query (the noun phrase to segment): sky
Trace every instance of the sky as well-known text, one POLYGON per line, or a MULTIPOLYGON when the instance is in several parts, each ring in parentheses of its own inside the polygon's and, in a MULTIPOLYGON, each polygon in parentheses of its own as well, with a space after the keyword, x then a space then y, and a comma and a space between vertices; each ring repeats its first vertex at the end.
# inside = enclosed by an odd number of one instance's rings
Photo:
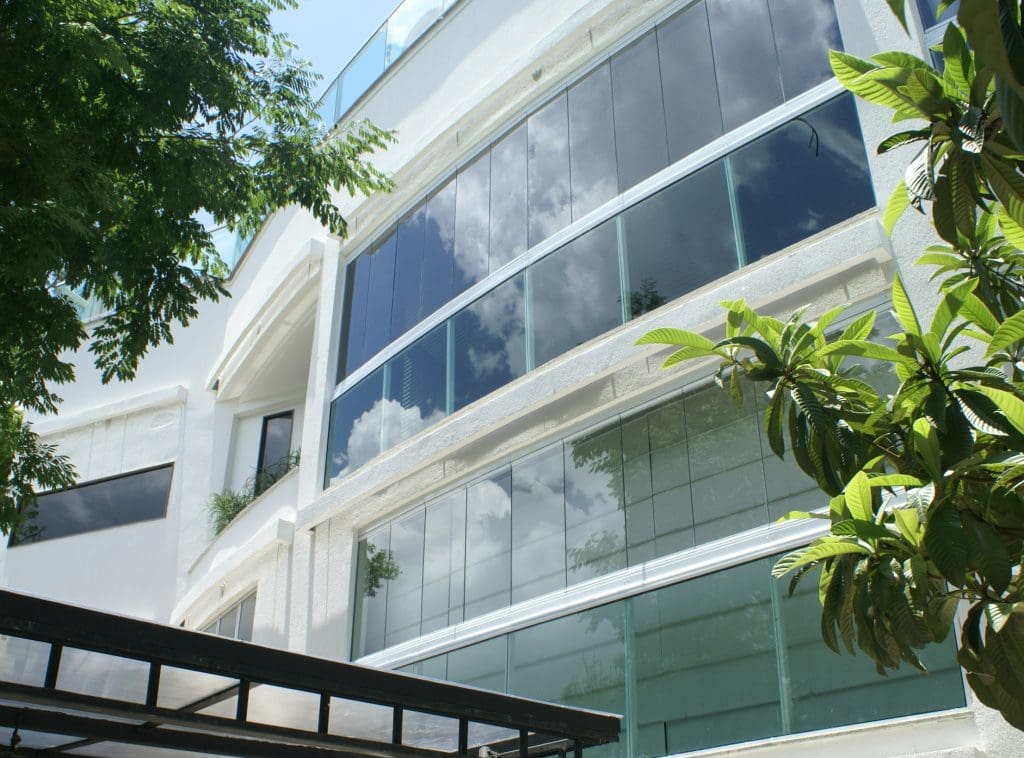
POLYGON ((272 13, 274 31, 283 32, 298 46, 297 56, 312 62, 314 70, 323 77, 314 88, 314 96, 319 97, 334 78, 372 35, 399 3, 399 0, 299 0, 298 8, 272 13))

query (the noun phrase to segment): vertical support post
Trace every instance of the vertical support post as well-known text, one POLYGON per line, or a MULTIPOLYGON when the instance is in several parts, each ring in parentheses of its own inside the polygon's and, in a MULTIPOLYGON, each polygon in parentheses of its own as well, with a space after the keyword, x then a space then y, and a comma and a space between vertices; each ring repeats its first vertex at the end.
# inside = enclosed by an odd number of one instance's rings
POLYGON ((393 710, 392 744, 401 745, 402 743, 403 721, 403 708, 396 706, 393 710))
POLYGON ((577 739, 574 744, 574 758, 583 758, 583 746, 577 739))
POLYGON ((247 713, 250 688, 250 682, 245 679, 240 679, 237 698, 236 721, 245 722, 247 718, 247 713))
POLYGON ((318 733, 323 735, 328 733, 329 720, 330 714, 330 695, 323 691, 320 695, 318 721, 318 725, 317 729, 318 733))
POLYGON ((524 322, 524 337, 525 369, 526 373, 536 368, 534 349, 534 329, 532 283, 532 270, 528 267, 523 272, 524 322))
POLYGON ((727 190, 730 207, 731 220, 733 225, 735 245, 736 249, 737 267, 742 268, 748 264, 740 210, 732 171, 731 158, 727 156, 723 160, 727 186, 727 190))
POLYGON ((786 639, 784 619, 782 613, 782 600, 777 581, 769 575, 771 605, 776 658, 778 673, 780 708, 782 734, 791 734, 793 730, 792 725, 792 699, 788 653, 786 646, 786 639))
POLYGON ((620 287, 621 323, 626 323, 633 317, 630 290, 630 284, 628 269, 628 254, 623 217, 625 213, 619 213, 615 219, 615 224, 620 287))
POLYGON ((520 730, 519 735, 519 754, 520 758, 528 758, 529 754, 529 732, 526 730, 520 730))
POLYGON ((52 643, 50 649, 49 657, 44 682, 44 687, 48 689, 55 689, 56 687, 63 646, 57 643, 52 643))
POLYGON ((146 699, 146 705, 150 707, 156 707, 158 699, 159 687, 162 665, 157 662, 150 662, 146 699))
POLYGON ((462 717, 459 721, 458 749, 459 755, 466 756, 468 755, 468 720, 462 717))

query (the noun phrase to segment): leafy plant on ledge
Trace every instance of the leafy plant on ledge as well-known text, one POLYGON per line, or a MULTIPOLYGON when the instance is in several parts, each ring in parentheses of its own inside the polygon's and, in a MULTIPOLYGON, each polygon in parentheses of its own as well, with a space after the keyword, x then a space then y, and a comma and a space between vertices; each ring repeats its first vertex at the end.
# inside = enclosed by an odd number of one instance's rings
MULTIPOLYGON (((977 698, 1024 730, 1024 252, 1024 39, 1017 0, 962 0, 958 17, 967 35, 950 23, 941 46, 944 72, 905 52, 879 53, 869 61, 833 51, 831 61, 838 80, 864 100, 894 109, 894 121, 917 121, 914 127, 885 139, 878 151, 915 143, 923 145, 890 199, 883 221, 888 233, 909 206, 927 212, 942 243, 929 248, 917 263, 933 267, 939 304, 928 320, 913 306, 898 276, 890 295, 901 331, 880 341, 871 340, 874 313, 858 318, 836 335, 829 329, 843 309, 836 308, 811 321, 801 309, 785 321, 756 313, 742 301, 726 302, 725 339, 714 342, 699 334, 672 328, 654 329, 638 342, 676 346, 663 366, 711 358, 719 360, 717 381, 739 400, 748 380, 768 390, 764 425, 774 454, 790 454, 828 497, 826 513, 792 512, 787 518, 828 520, 830 533, 777 561, 775 576, 792 573, 791 588, 817 568, 823 640, 834 650, 864 651, 882 673, 906 663, 924 669, 915 651, 946 638, 959 610, 963 611, 958 659, 977 698), (864 359, 889 365, 901 384, 893 394, 884 396, 857 375, 864 359)), ((904 0, 888 0, 903 22, 904 0)))
POLYGON ((264 492, 300 463, 300 451, 294 451, 259 471, 247 479, 239 490, 227 490, 211 495, 206 504, 214 534, 219 535, 235 517, 264 492))

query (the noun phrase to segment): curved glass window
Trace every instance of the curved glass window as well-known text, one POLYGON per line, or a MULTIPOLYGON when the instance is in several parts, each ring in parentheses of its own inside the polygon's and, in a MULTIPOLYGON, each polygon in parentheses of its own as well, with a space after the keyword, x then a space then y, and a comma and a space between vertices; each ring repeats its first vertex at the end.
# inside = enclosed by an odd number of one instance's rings
MULTIPOLYGON (((656 193, 545 256, 474 301, 333 401, 327 484, 419 430, 502 387, 532 369, 637 316, 875 205, 863 144, 851 97, 842 95, 656 193)), ((373 282, 375 270, 394 277, 395 236, 372 255, 368 273, 360 275, 363 258, 358 259, 351 289, 355 294, 363 280, 373 282)), ((383 314, 389 304, 368 299, 363 347, 377 338, 382 325, 370 322, 370 312, 383 314)), ((354 327, 348 345, 359 338, 354 327)))
MULTIPOLYGON (((417 207, 391 231, 348 265, 339 381, 458 294, 622 192, 722 135, 829 78, 828 49, 842 47, 832 0, 703 0, 676 14, 554 96, 457 172, 455 179, 417 207), (364 262, 365 257, 384 256, 375 267, 364 262)), ((434 18, 437 3, 432 0, 410 2, 409 19, 434 18)), ((401 51, 405 34, 388 29, 388 47, 401 51)), ((383 57, 384 37, 370 45, 383 57)))

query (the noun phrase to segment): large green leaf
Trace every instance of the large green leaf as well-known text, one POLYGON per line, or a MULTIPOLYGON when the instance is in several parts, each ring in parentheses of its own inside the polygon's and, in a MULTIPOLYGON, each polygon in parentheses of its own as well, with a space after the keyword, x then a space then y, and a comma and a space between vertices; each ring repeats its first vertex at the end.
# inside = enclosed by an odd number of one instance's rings
POLYGON ((893 304, 896 316, 904 330, 911 334, 920 336, 921 328, 914 310, 899 275, 896 275, 893 280, 892 295, 893 304))
POLYGON ((820 356, 836 354, 856 356, 902 364, 911 363, 916 369, 916 364, 892 348, 865 340, 839 340, 829 344, 819 351, 820 356))
POLYGON ((863 472, 858 472, 845 487, 846 505, 854 519, 865 521, 873 521, 874 516, 871 487, 867 475, 863 472))
POLYGON ((887 235, 891 237, 894 226, 910 204, 910 199, 905 181, 901 181, 894 190, 887 203, 883 217, 883 227, 887 235))
POLYGON ((1007 36, 1012 40, 1013 34, 1007 35, 1005 27, 1011 19, 1002 17, 1000 6, 1005 0, 961 0, 958 16, 959 23, 965 30, 968 42, 981 60, 1008 84, 1024 94, 1021 82, 1024 78, 1017 75, 1015 68, 1022 65, 1017 56, 1008 55, 1007 36))
POLYGON ((912 508, 902 508, 892 510, 894 520, 901 534, 911 545, 920 545, 921 535, 920 520, 916 509, 912 508))
POLYGON ((965 535, 958 510, 950 502, 944 502, 932 510, 926 523, 923 544, 930 559, 946 579, 954 585, 961 587, 964 583, 969 560, 967 539, 965 535))
POLYGON ((1024 178, 1011 166, 1001 159, 993 157, 987 150, 981 154, 981 164, 990 187, 1011 218, 1020 226, 1024 226, 1024 178))
POLYGON ((774 454, 780 458, 784 457, 785 447, 783 429, 785 404, 785 392, 776 387, 765 413, 766 428, 769 444, 774 454))
POLYGON ((711 340, 697 333, 672 327, 662 327, 647 332, 636 341, 635 345, 658 344, 676 345, 695 348, 700 348, 711 352, 716 345, 711 340))
POLYGON ((982 386, 978 389, 991 400, 1007 419, 1019 432, 1024 433, 1024 402, 1015 395, 1009 392, 991 387, 982 386))
POLYGON ((1000 324, 992 336, 987 352, 985 357, 989 357, 998 352, 1003 351, 1024 339, 1024 310, 1014 314, 1000 324))
POLYGON ((777 578, 800 566, 846 554, 869 554, 870 550, 856 541, 849 538, 837 537, 823 537, 806 547, 787 554, 778 560, 772 570, 772 574, 777 578))
POLYGON ((997 331, 1000 325, 998 321, 985 304, 976 295, 972 294, 965 298, 960 307, 960 314, 985 332, 990 335, 997 331))
POLYGON ((964 512, 962 519, 968 538, 970 564, 974 566, 996 593, 1000 595, 1006 590, 1011 578, 1011 561, 1010 556, 998 533, 988 524, 969 513, 964 512))
POLYGON ((974 65, 969 48, 961 30, 957 25, 952 23, 947 25, 943 40, 942 51, 944 63, 944 75, 949 78, 962 93, 965 98, 970 97, 971 85, 974 79, 974 65))
POLYGON ((1019 90, 1006 82, 1002 77, 996 80, 996 97, 1003 120, 1004 130, 1018 150, 1024 151, 1024 98, 1019 90))

